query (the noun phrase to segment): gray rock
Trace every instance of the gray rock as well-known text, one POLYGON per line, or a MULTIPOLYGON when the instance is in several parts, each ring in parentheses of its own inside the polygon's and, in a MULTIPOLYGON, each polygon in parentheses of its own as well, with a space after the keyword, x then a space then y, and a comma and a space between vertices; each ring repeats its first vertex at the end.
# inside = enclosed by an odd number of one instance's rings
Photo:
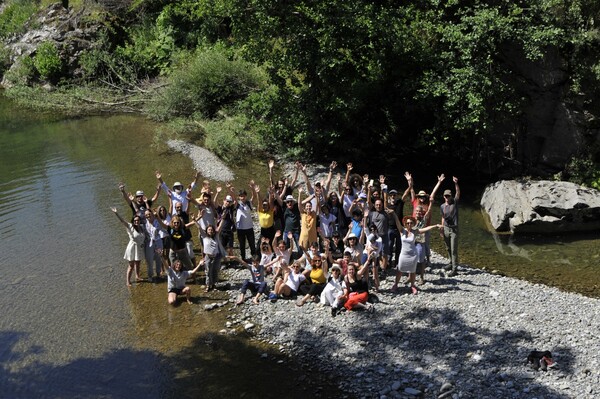
POLYGON ((422 394, 422 393, 420 390, 409 387, 408 387, 404 389, 404 393, 405 393, 412 396, 418 396, 422 394))
POLYGON ((492 227, 497 231, 509 231, 515 233, 558 233, 581 231, 588 231, 600 229, 600 192, 594 189, 581 186, 569 182, 553 181, 499 181, 486 188, 480 203, 489 216, 492 227))

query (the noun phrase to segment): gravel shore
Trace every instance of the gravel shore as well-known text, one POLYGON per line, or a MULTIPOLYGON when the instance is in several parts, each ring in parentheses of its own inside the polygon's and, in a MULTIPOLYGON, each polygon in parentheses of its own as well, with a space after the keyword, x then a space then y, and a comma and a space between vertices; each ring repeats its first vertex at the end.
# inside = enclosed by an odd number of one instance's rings
MULTIPOLYGON (((241 329, 252 331, 257 339, 279 346, 280 350, 313 369, 331 375, 348 397, 381 398, 537 398, 600 398, 600 300, 467 267, 459 267, 459 276, 445 278, 442 270, 449 260, 437 254, 432 254, 432 267, 427 269, 426 282, 415 296, 406 289, 397 294, 390 293, 393 276, 381 281, 382 290, 374 299, 376 311, 372 313, 358 311, 344 312, 333 318, 329 309, 313 303, 298 308, 292 300, 264 301, 254 306, 249 299, 230 314, 222 333, 235 334, 241 329), (558 367, 537 372, 526 364, 526 358, 532 350, 551 351, 558 367)), ((208 151, 185 143, 171 141, 170 146, 190 156, 203 175, 214 180, 225 181, 234 179, 231 171, 208 151)), ((220 275, 231 283, 230 304, 236 301, 242 281, 250 276, 246 269, 227 269, 220 275)), ((328 168, 312 165, 309 172, 311 179, 324 177, 328 168)), ((283 173, 292 176, 293 165, 284 165, 283 173)))
POLYGON ((234 179, 234 173, 216 155, 202 147, 201 147, 187 143, 181 140, 170 140, 166 143, 172 150, 180 152, 187 156, 191 159, 196 170, 200 171, 204 178, 215 180, 221 182, 227 182, 234 179))
MULTIPOLYGON (((335 376, 340 388, 351 396, 371 398, 600 398, 600 374, 599 369, 600 337, 600 301, 545 286, 496 275, 476 269, 461 267, 459 275, 446 279, 441 271, 448 261, 435 253, 424 284, 417 295, 410 294, 408 289, 396 295, 389 291, 393 282, 391 275, 382 285, 384 292, 378 293, 373 314, 359 311, 344 312, 333 318, 329 308, 310 303, 300 308, 291 300, 265 301, 253 306, 249 298, 230 319, 223 333, 231 332, 239 326, 254 330, 258 339, 280 346, 281 351, 322 372, 335 376), (550 350, 558 367, 538 372, 524 363, 531 350, 550 350)), ((230 292, 232 302, 236 299, 241 282, 250 276, 248 270, 231 270, 224 271, 232 285, 230 292)))

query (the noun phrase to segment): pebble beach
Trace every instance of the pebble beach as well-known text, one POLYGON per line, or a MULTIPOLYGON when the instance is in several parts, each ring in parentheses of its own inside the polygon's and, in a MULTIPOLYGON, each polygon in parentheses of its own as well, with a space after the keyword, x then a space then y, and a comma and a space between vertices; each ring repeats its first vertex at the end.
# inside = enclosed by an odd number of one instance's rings
MULTIPOLYGON (((332 318, 330 308, 313 303, 298 308, 293 300, 262 301, 259 305, 252 305, 250 298, 231 315, 223 334, 241 326, 252 331, 257 339, 279 346, 279 350, 311 368, 330 375, 348 397, 373 398, 600 398, 600 374, 599 369, 600 333, 599 300, 466 267, 459 268, 459 276, 444 278, 443 267, 448 263, 445 258, 434 253, 426 278, 417 295, 412 295, 408 288, 393 295, 390 290, 394 277, 389 276, 374 299, 376 312, 346 311, 332 318), (551 350, 556 367, 544 371, 532 369, 525 360, 532 350, 551 350)), ((224 272, 232 285, 230 292, 232 304, 239 294, 236 289, 249 274, 245 269, 229 269, 224 272)))
MULTIPOLYGON (((394 278, 391 274, 381 282, 381 291, 372 297, 376 312, 345 311, 332 318, 330 308, 312 302, 298 308, 293 300, 280 299, 273 302, 265 298, 260 304, 253 306, 250 295, 242 306, 234 307, 242 282, 251 276, 245 268, 227 269, 221 272, 221 279, 228 281, 230 301, 209 305, 203 304, 206 311, 219 307, 231 311, 221 333, 234 334, 246 329, 255 339, 277 346, 282 353, 316 372, 326 374, 349 397, 386 399, 391 398, 529 398, 534 399, 567 398, 600 398, 600 300, 464 266, 460 267, 458 276, 446 277, 443 271, 449 260, 433 252, 430 266, 426 270, 426 283, 419 286, 419 294, 413 295, 407 287, 395 294, 390 291, 394 278), (529 353, 534 350, 551 352, 556 365, 546 371, 534 370, 526 361, 529 353)), ((200 162, 207 150, 180 142, 169 142, 170 147, 187 155, 198 165, 203 165, 205 176, 218 181, 226 181, 234 177, 221 162, 200 162)), ((323 176, 325 168, 312 165, 309 176, 323 176)), ((289 174, 292 165, 283 168, 289 174)))

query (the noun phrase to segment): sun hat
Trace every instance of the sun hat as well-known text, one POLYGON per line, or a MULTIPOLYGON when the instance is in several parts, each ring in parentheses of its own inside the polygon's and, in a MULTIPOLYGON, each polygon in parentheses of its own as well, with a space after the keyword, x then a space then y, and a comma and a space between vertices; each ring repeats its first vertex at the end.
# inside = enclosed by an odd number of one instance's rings
POLYGON ((426 197, 429 195, 423 190, 421 190, 417 195, 417 197, 426 197))
POLYGON ((225 198, 226 201, 229 202, 233 202, 233 198, 229 195, 228 194, 225 198))
POLYGON ((138 190, 135 195, 138 196, 144 196, 144 192, 140 190, 138 190))
POLYGON ((354 233, 350 233, 347 237, 347 239, 355 238, 356 239, 357 237, 354 233))
POLYGON ((285 199, 285 202, 289 202, 290 201, 295 202, 295 200, 293 196, 291 195, 287 195, 285 199))
POLYGON ((451 190, 447 189, 449 190, 445 190, 443 194, 443 196, 452 196, 452 194, 451 190))
POLYGON ((336 263, 334 263, 331 268, 331 271, 335 270, 339 270, 337 271, 341 272, 341 270, 340 266, 336 263))
POLYGON ((393 189, 389 191, 389 194, 397 194, 398 192, 397 190, 393 189))
POLYGON ((182 183, 178 181, 177 181, 173 184, 173 188, 178 187, 176 186, 181 186, 183 187, 182 183))

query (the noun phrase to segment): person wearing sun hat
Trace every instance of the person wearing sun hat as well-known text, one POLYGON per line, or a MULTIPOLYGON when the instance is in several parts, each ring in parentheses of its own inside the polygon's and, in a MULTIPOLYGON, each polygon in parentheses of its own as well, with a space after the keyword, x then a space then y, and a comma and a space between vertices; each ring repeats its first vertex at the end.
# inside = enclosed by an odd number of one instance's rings
POLYGON ((292 237, 296 245, 299 239, 300 231, 300 223, 301 217, 298 205, 297 205, 296 201, 292 195, 287 195, 285 198, 285 208, 283 213, 284 221, 284 227, 283 238, 285 243, 287 247, 290 247, 289 237, 288 233, 292 232, 292 237))
MULTIPOLYGON (((182 204, 183 211, 188 212, 189 200, 188 202, 187 196, 195 187, 200 174, 199 170, 196 173, 193 180, 188 189, 184 189, 184 187, 182 183, 178 181, 174 183, 171 189, 168 187, 162 178, 162 174, 157 170, 155 173, 157 179, 160 185, 163 190, 170 198, 173 205, 177 202, 182 204)), ((174 214, 174 209, 171 209, 172 214, 174 214)))
POLYGON ((441 216, 442 214, 441 224, 444 228, 441 230, 451 263, 450 265, 451 269, 447 276, 451 277, 457 275, 458 255, 458 204, 460 197, 460 190, 457 177, 453 177, 453 181, 455 185, 455 194, 453 198, 451 190, 445 190, 443 194, 444 196, 444 202, 441 206, 441 216))

